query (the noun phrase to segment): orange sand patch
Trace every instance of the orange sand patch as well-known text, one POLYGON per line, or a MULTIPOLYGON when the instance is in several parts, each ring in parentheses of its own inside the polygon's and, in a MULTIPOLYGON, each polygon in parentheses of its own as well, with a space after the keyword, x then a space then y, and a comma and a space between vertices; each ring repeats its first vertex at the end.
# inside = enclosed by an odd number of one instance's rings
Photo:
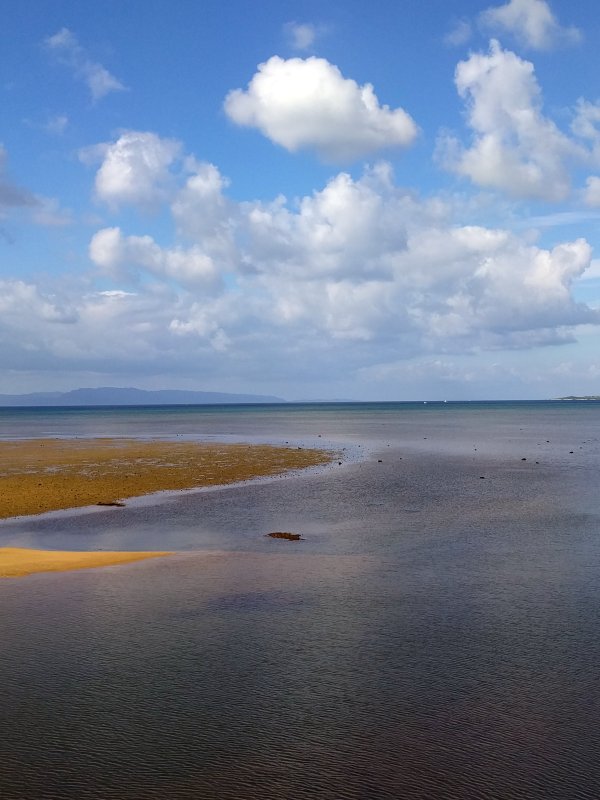
POLYGON ((74 570, 123 564, 145 559, 171 555, 166 552, 82 552, 50 551, 8 547, 1 547, 0 552, 0 578, 21 577, 35 573, 74 570))
POLYGON ((331 461, 333 454, 320 450, 258 445, 147 441, 124 439, 97 439, 89 440, 39 439, 33 440, 0 442, 0 518, 36 514, 49 511, 111 502, 164 490, 176 490, 225 484, 259 477, 277 475, 289 470, 319 465, 331 461))

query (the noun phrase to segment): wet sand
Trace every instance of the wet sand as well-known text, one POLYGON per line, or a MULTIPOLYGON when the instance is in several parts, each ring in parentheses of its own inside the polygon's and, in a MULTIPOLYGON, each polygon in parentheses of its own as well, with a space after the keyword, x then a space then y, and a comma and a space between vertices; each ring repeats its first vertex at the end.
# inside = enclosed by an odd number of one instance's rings
POLYGON ((0 578, 10 578, 23 577, 34 573, 64 571, 119 565, 141 560, 171 555, 167 552, 82 552, 37 550, 24 548, 2 547, 0 551, 0 578))
POLYGON ((258 445, 148 441, 112 438, 87 440, 45 439, 0 442, 0 519, 99 504, 111 504, 129 498, 165 490, 177 490, 225 484, 279 474, 291 470, 327 463, 333 455, 321 450, 258 445))

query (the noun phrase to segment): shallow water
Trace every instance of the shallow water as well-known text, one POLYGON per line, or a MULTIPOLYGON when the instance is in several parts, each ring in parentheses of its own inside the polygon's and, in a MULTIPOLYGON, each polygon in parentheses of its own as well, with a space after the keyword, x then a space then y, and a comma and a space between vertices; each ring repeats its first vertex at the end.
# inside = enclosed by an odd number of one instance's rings
MULTIPOLYGON (((600 789, 597 665, 600 654, 600 501, 597 490, 600 461, 600 405, 548 404, 409 404, 377 407, 308 407, 212 412, 154 412, 133 424, 134 411, 89 414, 85 434, 219 436, 333 442, 365 450, 365 459, 314 474, 130 505, 126 509, 15 521, 0 525, 0 544, 78 548, 203 550, 128 566, 0 582, 0 726, 0 796, 4 798, 323 798, 327 800, 394 798, 598 798, 600 789), (265 539, 268 530, 297 530, 306 540, 298 543, 265 539)), ((67 412, 60 422, 36 419, 37 430, 74 435, 78 423, 67 412)), ((30 421, 12 428, 14 436, 33 426, 30 421)))

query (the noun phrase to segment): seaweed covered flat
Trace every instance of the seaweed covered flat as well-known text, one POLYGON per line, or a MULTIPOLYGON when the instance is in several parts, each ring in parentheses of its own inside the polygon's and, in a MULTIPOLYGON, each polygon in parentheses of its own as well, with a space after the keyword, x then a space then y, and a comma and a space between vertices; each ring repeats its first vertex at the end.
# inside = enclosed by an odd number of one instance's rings
POLYGON ((37 514, 49 511, 93 505, 121 505, 124 499, 164 490, 176 490, 225 484, 261 477, 277 475, 286 471, 314 466, 328 462, 332 455, 322 450, 261 445, 184 442, 107 438, 103 439, 36 439, 0 442, 0 518, 37 514))

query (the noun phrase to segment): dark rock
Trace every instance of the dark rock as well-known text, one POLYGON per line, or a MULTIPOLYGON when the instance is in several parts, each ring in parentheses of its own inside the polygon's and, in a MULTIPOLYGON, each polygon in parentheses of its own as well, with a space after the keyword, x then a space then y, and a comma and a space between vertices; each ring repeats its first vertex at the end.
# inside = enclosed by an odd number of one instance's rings
POLYGON ((99 506, 118 507, 125 507, 126 503, 119 501, 100 501, 95 504, 99 506))
POLYGON ((303 538, 300 534, 288 532, 276 531, 278 532, 271 532, 264 535, 271 538, 282 539, 290 541, 296 541, 303 540, 303 538))

